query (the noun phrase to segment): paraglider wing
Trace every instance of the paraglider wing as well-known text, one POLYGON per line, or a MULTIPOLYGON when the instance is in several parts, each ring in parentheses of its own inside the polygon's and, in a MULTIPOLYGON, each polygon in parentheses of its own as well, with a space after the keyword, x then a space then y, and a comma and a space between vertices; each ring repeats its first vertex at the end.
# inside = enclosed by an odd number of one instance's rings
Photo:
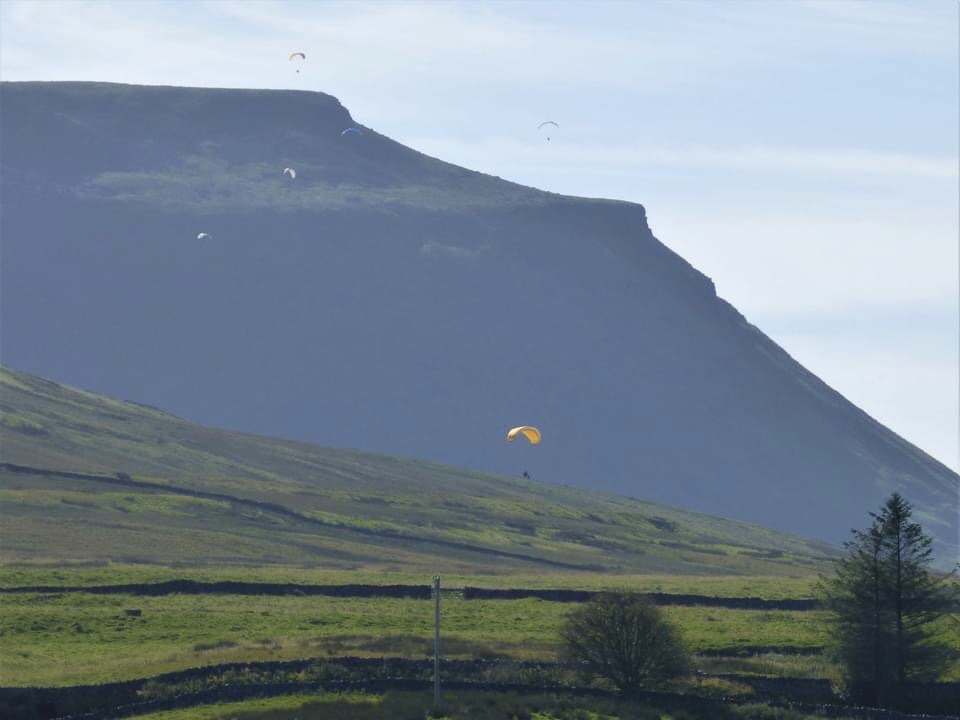
POLYGON ((536 427, 530 426, 519 426, 508 431, 507 436, 508 442, 512 442, 518 435, 523 435, 533 445, 539 444, 541 440, 541 433, 536 427))
MULTIPOLYGON (((538 125, 538 131, 543 130, 544 127, 551 127, 559 129, 559 125, 553 121, 544 121, 538 125)), ((549 142, 551 139, 549 133, 546 138, 549 142)))
POLYGON ((208 233, 204 232, 200 232, 197 236, 197 239, 200 240, 206 239, 210 239, 213 237, 208 233))
POLYGON ((288 176, 292 179, 296 179, 296 171, 292 168, 287 167, 283 171, 283 175, 288 176))
POLYGON ((348 135, 353 134, 361 136, 363 135, 363 131, 359 128, 355 127, 351 127, 346 129, 341 132, 341 136, 345 136, 348 135))
POLYGON ((292 52, 289 56, 288 60, 292 60, 297 57, 302 58, 300 59, 305 60, 305 54, 301 52, 292 52))

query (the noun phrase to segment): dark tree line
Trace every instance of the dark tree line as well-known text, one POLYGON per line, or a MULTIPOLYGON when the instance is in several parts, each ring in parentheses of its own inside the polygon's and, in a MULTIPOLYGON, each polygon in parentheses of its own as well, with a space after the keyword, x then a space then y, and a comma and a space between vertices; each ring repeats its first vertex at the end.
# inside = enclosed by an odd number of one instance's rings
MULTIPOLYGON (((897 492, 890 497, 865 531, 853 531, 853 539, 845 545, 847 553, 837 564, 833 576, 821 579, 821 589, 829 617, 833 650, 844 675, 847 696, 860 704, 907 708, 920 702, 923 690, 914 683, 938 680, 947 668, 960 657, 946 640, 948 634, 960 632, 960 590, 954 577, 932 570, 932 540, 912 518, 912 506, 897 492)), ((689 672, 692 663, 678 631, 647 598, 633 593, 602 593, 570 613, 560 633, 566 658, 592 679, 602 679, 624 692, 650 688, 689 672)))
POLYGON ((894 492, 879 513, 871 513, 872 523, 865 531, 853 531, 854 538, 845 545, 848 554, 838 563, 833 577, 823 579, 821 585, 831 617, 834 650, 844 672, 847 693, 852 699, 873 705, 888 706, 903 705, 909 682, 936 680, 954 659, 953 652, 941 636, 948 631, 945 616, 957 611, 957 592, 949 577, 932 571, 932 540, 912 518, 912 506, 901 496, 894 492))

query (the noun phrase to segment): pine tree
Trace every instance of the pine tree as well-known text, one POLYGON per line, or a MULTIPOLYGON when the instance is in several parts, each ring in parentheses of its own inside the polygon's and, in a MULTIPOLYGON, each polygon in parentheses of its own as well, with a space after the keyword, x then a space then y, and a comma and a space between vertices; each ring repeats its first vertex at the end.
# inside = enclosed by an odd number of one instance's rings
POLYGON ((888 590, 894 619, 895 641, 893 649, 893 669, 898 683, 902 684, 911 679, 927 679, 938 675, 947 659, 939 645, 928 641, 932 623, 950 611, 949 597, 945 579, 930 572, 929 566, 932 560, 932 539, 924 534, 920 525, 911 521, 912 507, 899 493, 894 493, 885 505, 878 519, 883 529, 884 552, 889 567, 888 590))
POLYGON ((937 679, 950 660, 950 650, 934 636, 933 623, 956 608, 956 598, 944 577, 931 571, 932 539, 924 534, 920 524, 911 521, 912 507, 902 496, 895 492, 887 501, 879 514, 871 513, 873 520, 867 531, 854 531, 854 539, 845 544, 848 554, 838 562, 834 576, 822 582, 834 629, 835 652, 844 672, 848 694, 854 699, 875 705, 902 705, 908 682, 937 679))

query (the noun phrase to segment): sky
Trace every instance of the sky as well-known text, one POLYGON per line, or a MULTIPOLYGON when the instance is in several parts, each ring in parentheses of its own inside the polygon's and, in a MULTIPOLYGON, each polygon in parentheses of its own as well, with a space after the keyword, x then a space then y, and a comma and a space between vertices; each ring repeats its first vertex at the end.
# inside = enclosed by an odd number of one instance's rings
POLYGON ((0 5, 0 77, 4 80, 88 80, 215 87, 296 88, 332 93, 365 125, 437 158, 553 192, 643 203, 654 235, 714 280, 718 293, 813 372, 877 419, 955 470, 960 468, 960 196, 958 161, 960 4, 955 0, 741 0, 614 2, 185 2, 5 0, 0 5), (536 126, 545 119, 559 123, 548 142, 536 126), (307 54, 298 75, 287 55, 296 50, 307 54))

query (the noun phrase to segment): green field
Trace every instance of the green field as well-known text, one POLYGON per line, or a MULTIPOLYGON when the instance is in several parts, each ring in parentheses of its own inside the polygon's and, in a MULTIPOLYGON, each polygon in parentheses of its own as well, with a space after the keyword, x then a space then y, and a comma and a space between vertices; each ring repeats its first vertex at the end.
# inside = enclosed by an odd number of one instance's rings
MULTIPOLYGON (((340 655, 428 657, 432 651, 433 608, 430 602, 412 599, 203 595, 174 595, 155 597, 63 593, 0 595, 0 663, 5 685, 65 685, 138 678, 191 666, 249 660, 286 659, 340 655), (136 609, 142 614, 132 617, 124 611, 136 609)), ((513 600, 448 600, 443 607, 444 654, 448 657, 504 657, 555 660, 559 646, 556 632, 574 605, 531 599, 513 600)), ((693 651, 746 646, 820 647, 826 641, 820 612, 780 612, 693 607, 666 607, 665 614, 683 629, 684 636, 693 651)))
MULTIPOLYGON (((215 567, 141 565, 102 562, 98 563, 10 565, 0 567, 0 588, 35 586, 87 586, 161 582, 180 579, 208 582, 229 581, 312 584, 429 585, 433 574, 411 571, 386 573, 376 569, 337 570, 312 567, 280 566, 247 567, 241 566, 215 567)), ((468 574, 461 573, 443 574, 443 586, 458 587, 466 586, 490 588, 512 587, 525 588, 559 588, 593 590, 631 590, 641 592, 685 593, 726 597, 752 597, 773 599, 813 597, 817 575, 779 576, 632 574, 616 574, 581 572, 560 573, 547 570, 541 572, 468 574)))
POLYGON ((533 696, 457 692, 445 694, 443 710, 426 716, 425 709, 430 707, 431 697, 426 693, 393 692, 384 695, 350 694, 294 695, 270 699, 202 706, 188 709, 153 713, 137 716, 143 720, 304 720, 314 718, 341 718, 347 720, 419 720, 435 718, 440 720, 514 720, 519 717, 534 720, 814 720, 815 716, 758 705, 726 706, 716 705, 704 713, 679 712, 651 704, 595 698, 580 699, 549 695, 533 696))

